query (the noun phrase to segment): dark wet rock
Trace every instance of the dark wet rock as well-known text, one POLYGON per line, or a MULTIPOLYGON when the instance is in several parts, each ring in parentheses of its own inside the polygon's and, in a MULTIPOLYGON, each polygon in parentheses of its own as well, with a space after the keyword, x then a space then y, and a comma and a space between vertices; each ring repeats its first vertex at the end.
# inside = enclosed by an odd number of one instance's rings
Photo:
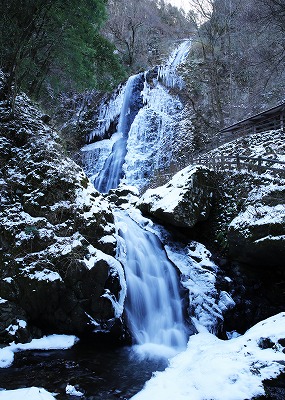
POLYGON ((258 346, 262 349, 266 349, 273 348, 275 344, 270 338, 265 338, 261 337, 258 342, 258 346))
POLYGON ((15 331, 14 340, 27 341, 39 333, 70 333, 79 335, 96 330, 109 331, 120 320, 125 292, 125 282, 121 264, 113 258, 116 245, 114 221, 113 215, 108 203, 93 187, 80 167, 64 155, 58 134, 43 122, 47 119, 33 105, 25 95, 19 95, 16 100, 14 117, 8 120, 1 117, 7 112, 2 103, 0 109, 1 126, 0 149, 0 274, 0 319, 1 323, 0 342, 7 342, 12 338, 11 331, 15 331))
POLYGON ((115 204, 116 206, 120 206, 124 204, 128 204, 137 202, 139 193, 137 189, 137 188, 131 186, 125 185, 121 185, 115 189, 111 189, 106 197, 109 202, 115 204))

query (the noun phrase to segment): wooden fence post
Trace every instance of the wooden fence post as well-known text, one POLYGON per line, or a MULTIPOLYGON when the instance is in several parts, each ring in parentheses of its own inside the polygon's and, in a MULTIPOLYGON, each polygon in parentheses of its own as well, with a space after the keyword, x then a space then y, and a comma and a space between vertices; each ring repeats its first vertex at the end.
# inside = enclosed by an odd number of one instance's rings
POLYGON ((261 165, 262 167, 262 158, 263 157, 259 156, 256 158, 258 159, 258 163, 257 168, 258 174, 261 174, 262 170, 261 165))
POLYGON ((237 169, 239 172, 241 168, 240 159, 239 155, 237 153, 236 158, 237 169))
POLYGON ((221 154, 221 169, 224 169, 225 162, 225 158, 223 154, 221 154))

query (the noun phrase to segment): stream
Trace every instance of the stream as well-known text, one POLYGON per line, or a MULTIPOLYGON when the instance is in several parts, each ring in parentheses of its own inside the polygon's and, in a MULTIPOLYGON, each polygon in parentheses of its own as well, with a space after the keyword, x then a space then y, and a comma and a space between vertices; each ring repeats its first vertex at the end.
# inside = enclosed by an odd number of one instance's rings
POLYGON ((154 371, 163 370, 167 367, 167 360, 163 358, 146 358, 138 357, 130 347, 113 347, 97 346, 90 341, 85 343, 81 341, 72 348, 68 350, 40 351, 26 351, 15 354, 15 360, 12 366, 6 369, 2 369, 0 375, 0 388, 11 389, 16 389, 20 387, 43 387, 51 393, 58 393, 56 400, 67 400, 73 398, 79 398, 87 400, 109 400, 128 399, 141 390, 146 380, 150 379, 154 371), (79 384, 79 390, 84 393, 83 397, 68 396, 65 391, 67 384, 75 386, 79 384))

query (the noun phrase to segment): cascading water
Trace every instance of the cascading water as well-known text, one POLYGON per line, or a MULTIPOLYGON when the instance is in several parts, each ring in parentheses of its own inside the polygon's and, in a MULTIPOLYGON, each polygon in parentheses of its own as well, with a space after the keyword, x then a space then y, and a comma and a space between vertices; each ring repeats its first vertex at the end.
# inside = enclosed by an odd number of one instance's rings
POLYGON ((119 234, 122 239, 118 255, 125 268, 127 287, 127 296, 125 308, 130 330, 134 339, 134 343, 140 345, 140 351, 167 356, 173 355, 179 351, 185 349, 187 341, 187 331, 184 321, 178 283, 178 278, 175 269, 167 257, 157 236, 153 233, 143 229, 124 212, 116 211, 116 222, 119 234))
POLYGON ((111 153, 105 162, 99 176, 94 181, 94 185, 97 190, 103 193, 107 193, 112 188, 116 188, 118 185, 122 176, 122 168, 127 150, 126 147, 128 136, 128 132, 138 110, 134 106, 133 92, 136 85, 141 78, 141 73, 130 77, 127 82, 126 86, 117 129, 117 139, 113 145, 111 153))
POLYGON ((177 74, 177 66, 184 61, 191 44, 191 40, 184 40, 171 55, 166 65, 131 77, 125 86, 118 91, 116 97, 112 96, 108 103, 102 102, 97 115, 97 124, 98 128, 91 132, 88 138, 88 143, 101 138, 103 139, 82 147, 83 163, 85 171, 99 191, 107 193, 110 188, 114 188, 121 182, 141 189, 147 185, 154 175, 155 171, 163 169, 170 165, 175 144, 175 135, 183 118, 183 105, 178 97, 168 89, 174 87, 182 88, 182 79, 177 74), (117 128, 115 133, 108 139, 114 130, 113 126, 117 124, 117 128), (119 116, 119 123, 115 122, 119 116))
MULTIPOLYGON (((176 67, 184 58, 189 45, 188 41, 180 46, 164 69, 136 75, 129 78, 123 92, 120 92, 120 111, 113 107, 114 99, 109 108, 111 112, 105 106, 106 133, 110 126, 111 114, 119 117, 116 133, 108 140, 87 145, 83 150, 85 169, 91 177, 98 173, 94 180, 94 185, 100 192, 107 192, 112 188, 116 188, 122 181, 123 174, 125 183, 141 187, 152 170, 159 164, 163 165, 168 151, 161 143, 165 142, 171 149, 171 138, 182 106, 177 96, 173 98, 165 85, 160 83, 159 79, 170 82, 170 75, 173 88, 176 67), (100 158, 99 145, 105 155, 104 163, 100 158), (94 153, 99 154, 99 158, 94 165, 92 159, 94 153), (101 172, 96 171, 97 167, 101 172)), ((128 216, 127 212, 116 210, 115 214, 118 231, 119 251, 118 256, 125 268, 127 287, 127 295, 125 309, 129 327, 135 343, 144 352, 163 355, 168 357, 185 348, 187 341, 187 329, 184 321, 177 275, 173 265, 168 258, 157 235, 144 229, 128 216)), ((97 136, 106 137, 100 119, 100 131, 97 136)))
POLYGON ((177 74, 176 70, 178 66, 184 61, 189 51, 191 45, 191 41, 185 39, 180 46, 173 51, 168 60, 166 64, 160 68, 158 74, 162 79, 164 83, 167 87, 174 87, 176 86, 181 89, 183 86, 183 81, 181 77, 177 74))

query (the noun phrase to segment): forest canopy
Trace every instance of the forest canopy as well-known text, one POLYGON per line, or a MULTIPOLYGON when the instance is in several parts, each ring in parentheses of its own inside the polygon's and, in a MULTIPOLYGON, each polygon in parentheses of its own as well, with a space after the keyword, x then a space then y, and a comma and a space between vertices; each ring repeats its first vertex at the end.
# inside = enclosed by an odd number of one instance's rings
POLYGON ((80 90, 93 87, 107 89, 125 77, 124 70, 112 44, 100 35, 100 31, 107 18, 104 0, 70 0, 66 1, 56 0, 2 0, 0 4, 1 19, 0 24, 1 33, 0 44, 0 67, 9 77, 7 84, 10 90, 17 91, 21 89, 26 91, 35 98, 39 97, 45 90, 51 96, 62 90, 80 90))

